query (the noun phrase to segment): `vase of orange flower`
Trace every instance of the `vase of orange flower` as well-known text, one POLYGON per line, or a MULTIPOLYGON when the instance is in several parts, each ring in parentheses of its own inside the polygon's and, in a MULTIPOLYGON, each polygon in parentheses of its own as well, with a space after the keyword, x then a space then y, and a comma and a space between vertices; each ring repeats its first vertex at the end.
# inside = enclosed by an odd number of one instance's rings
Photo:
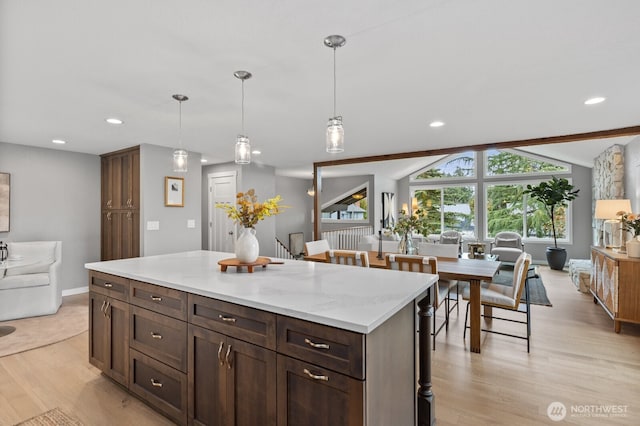
POLYGON ((280 205, 281 199, 279 195, 262 202, 258 202, 254 189, 250 189, 245 192, 238 192, 236 196, 236 205, 218 203, 216 207, 220 208, 226 211, 228 217, 233 220, 236 224, 243 227, 235 244, 235 254, 238 260, 243 263, 252 263, 256 261, 259 255, 259 243, 256 237, 256 231, 254 227, 259 221, 263 220, 267 217, 276 215, 282 212, 285 206, 280 205))

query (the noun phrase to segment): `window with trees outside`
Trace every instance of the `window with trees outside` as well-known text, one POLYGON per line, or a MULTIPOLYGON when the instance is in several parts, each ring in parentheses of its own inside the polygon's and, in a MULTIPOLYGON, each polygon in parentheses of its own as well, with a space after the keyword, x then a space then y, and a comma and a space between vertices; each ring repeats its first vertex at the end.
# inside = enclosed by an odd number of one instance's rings
POLYGON ((472 151, 469 151, 447 156, 431 165, 427 168, 423 169, 411 176, 412 181, 443 179, 472 178, 476 176, 476 153, 472 151))
POLYGON ((429 229, 429 233, 434 233, 438 234, 447 230, 454 230, 458 231, 463 235, 474 235, 475 231, 475 222, 476 184, 467 184, 465 185, 452 185, 437 187, 420 187, 414 189, 412 196, 416 198, 419 208, 426 213, 429 229))

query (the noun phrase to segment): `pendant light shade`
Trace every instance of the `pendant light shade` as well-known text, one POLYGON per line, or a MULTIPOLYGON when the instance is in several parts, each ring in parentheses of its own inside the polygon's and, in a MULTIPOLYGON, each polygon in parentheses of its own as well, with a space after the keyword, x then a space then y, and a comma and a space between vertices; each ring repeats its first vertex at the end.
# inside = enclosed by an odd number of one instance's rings
POLYGON ((241 115, 242 134, 237 135, 235 150, 235 164, 250 164, 251 160, 251 147, 249 138, 244 135, 244 81, 252 77, 251 73, 247 71, 237 71, 233 73, 235 77, 241 80, 242 84, 241 115))
POLYGON ((182 172, 184 173, 188 171, 188 155, 187 151, 182 148, 182 143, 181 106, 182 102, 187 101, 188 97, 184 95, 176 94, 171 97, 179 102, 179 141, 178 148, 175 149, 173 153, 173 172, 182 172))
POLYGON ((329 153, 339 153, 344 151, 344 131, 342 123, 342 117, 336 114, 336 56, 335 52, 338 47, 343 47, 347 40, 342 36, 338 35, 330 35, 324 39, 325 46, 332 48, 334 53, 333 76, 333 114, 334 116, 328 120, 326 135, 326 151, 329 153))

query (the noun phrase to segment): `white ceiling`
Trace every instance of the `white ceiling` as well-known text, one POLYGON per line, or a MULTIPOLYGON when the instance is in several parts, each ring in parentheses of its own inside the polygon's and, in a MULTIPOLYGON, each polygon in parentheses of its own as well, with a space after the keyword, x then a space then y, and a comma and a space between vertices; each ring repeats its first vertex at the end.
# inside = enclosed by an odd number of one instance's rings
MULTIPOLYGON (((640 125, 640 34, 638 30, 640 0, 521 0, 320 0, 188 0, 1 0, 0 5, 0 141, 95 154, 103 153, 143 143, 174 147, 178 145, 178 103, 170 96, 179 92, 191 97, 182 107, 182 146, 214 163, 233 161, 234 138, 241 130, 241 84, 232 73, 243 68, 255 76, 245 83, 245 132, 262 154, 253 160, 276 167, 278 174, 311 177, 312 162, 552 136, 640 125), (323 151, 326 120, 333 115, 333 52, 322 44, 325 36, 339 33, 347 38, 346 46, 337 50, 337 113, 344 117, 346 152, 334 156, 323 151), (607 97, 604 103, 587 107, 583 101, 595 95, 607 97), (103 120, 113 115, 126 122, 115 128, 103 120), (428 123, 437 119, 447 123, 443 128, 431 128, 428 123), (62 148, 50 143, 55 137, 68 141, 62 148)), ((584 141, 566 148, 536 147, 536 152, 586 165, 611 142, 604 140, 602 149, 584 141)))

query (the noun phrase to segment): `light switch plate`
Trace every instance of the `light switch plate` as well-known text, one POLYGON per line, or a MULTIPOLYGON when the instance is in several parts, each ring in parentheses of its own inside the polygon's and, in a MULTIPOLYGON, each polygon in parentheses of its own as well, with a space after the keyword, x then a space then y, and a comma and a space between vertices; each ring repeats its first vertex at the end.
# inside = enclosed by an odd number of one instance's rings
POLYGON ((158 230, 160 229, 160 225, 159 221, 147 221, 147 230, 151 231, 154 230, 158 230))
POLYGON ((191 219, 187 220, 187 228, 195 228, 195 220, 191 219))

